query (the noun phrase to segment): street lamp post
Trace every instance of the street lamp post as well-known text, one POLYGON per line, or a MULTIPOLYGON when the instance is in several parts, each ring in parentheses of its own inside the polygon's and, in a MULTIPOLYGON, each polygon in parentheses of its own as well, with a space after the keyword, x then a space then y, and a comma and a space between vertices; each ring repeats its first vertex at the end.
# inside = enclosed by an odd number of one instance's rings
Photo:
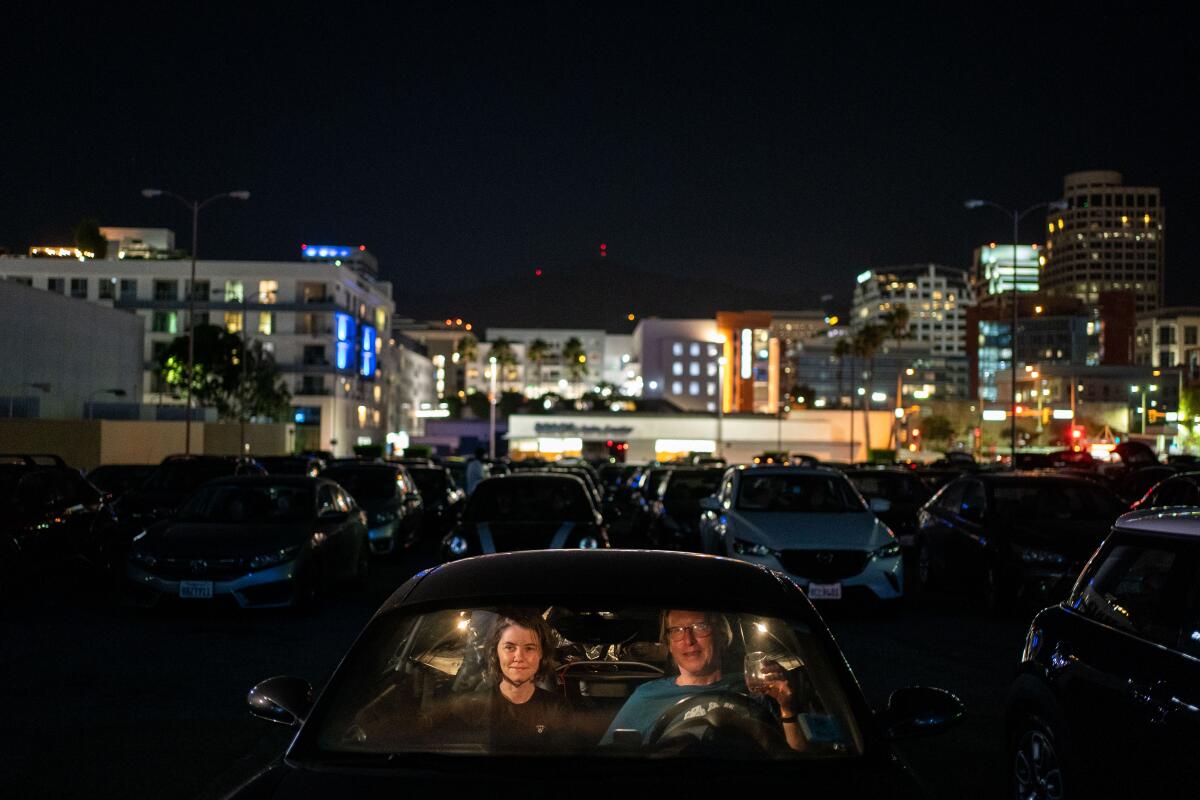
POLYGON ((87 399, 86 406, 86 413, 85 418, 90 420, 94 417, 93 402, 92 398, 102 394, 110 394, 116 397, 125 397, 127 393, 124 389, 116 388, 110 389, 102 389, 96 390, 90 393, 87 399))
POLYGON ((725 368, 728 360, 723 356, 718 357, 718 375, 717 424, 716 458, 723 458, 723 419, 725 368))
POLYGON ((1017 330, 1019 318, 1017 267, 1017 255, 1020 220, 1032 212, 1040 209, 1061 210, 1067 207, 1066 200, 1051 201, 1039 203, 1019 212, 991 201, 979 199, 969 199, 963 203, 967 209, 972 210, 986 205, 996 209, 1012 218, 1012 251, 1011 255, 1012 307, 1011 352, 1010 364, 1011 384, 1011 394, 1010 399, 1011 469, 1016 469, 1017 432, 1016 415, 1016 404, 1017 381, 1016 372, 1017 350, 1017 330))
POLYGON ((176 193, 160 189, 148 188, 142 190, 142 195, 147 198, 167 196, 177 200, 192 211, 192 240, 190 274, 190 281, 188 285, 188 361, 185 388, 185 454, 190 454, 192 410, 192 393, 191 388, 194 371, 194 338, 195 334, 194 313, 194 303, 198 239, 198 216, 201 209, 218 199, 227 198, 246 200, 250 197, 250 191, 242 190, 218 193, 202 201, 188 199, 176 193))
POLYGON ((497 405, 496 389, 497 383, 497 368, 498 364, 496 356, 490 356, 489 361, 490 366, 489 373, 490 386, 489 399, 489 458, 496 459, 496 427, 497 405))

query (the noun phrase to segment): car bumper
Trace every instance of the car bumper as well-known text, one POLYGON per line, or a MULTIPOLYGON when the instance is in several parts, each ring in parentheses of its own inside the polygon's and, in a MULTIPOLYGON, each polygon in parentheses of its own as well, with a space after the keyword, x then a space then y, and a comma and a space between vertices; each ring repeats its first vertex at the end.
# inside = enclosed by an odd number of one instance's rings
MULTIPOLYGON (((231 600, 243 608, 272 608, 293 606, 296 601, 295 581, 297 572, 297 562, 293 561, 230 579, 212 581, 212 600, 231 600)), ((155 606, 167 599, 180 600, 180 589, 182 580, 163 578, 132 564, 126 567, 126 575, 132 585, 132 598, 137 605, 155 606)), ((204 576, 197 576, 196 580, 205 581, 204 576)))
POLYGON ((868 591, 875 599, 883 601, 902 599, 904 586, 903 559, 900 555, 885 558, 871 557, 862 571, 855 575, 837 580, 814 580, 808 576, 794 574, 783 568, 779 560, 773 556, 731 555, 731 557, 770 568, 785 575, 801 588, 807 592, 810 583, 823 584, 839 583, 845 596, 861 595, 868 591))

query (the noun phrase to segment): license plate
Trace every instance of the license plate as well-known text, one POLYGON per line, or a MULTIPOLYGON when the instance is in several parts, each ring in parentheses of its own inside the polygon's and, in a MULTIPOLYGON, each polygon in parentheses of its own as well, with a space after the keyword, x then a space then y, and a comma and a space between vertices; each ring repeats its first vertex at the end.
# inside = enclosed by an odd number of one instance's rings
POLYGON ((189 599, 211 599, 213 596, 213 582, 209 581, 181 581, 179 587, 179 597, 189 599))
POLYGON ((807 592, 808 597, 813 600, 838 600, 842 598, 842 587, 841 583, 825 584, 810 583, 807 592))

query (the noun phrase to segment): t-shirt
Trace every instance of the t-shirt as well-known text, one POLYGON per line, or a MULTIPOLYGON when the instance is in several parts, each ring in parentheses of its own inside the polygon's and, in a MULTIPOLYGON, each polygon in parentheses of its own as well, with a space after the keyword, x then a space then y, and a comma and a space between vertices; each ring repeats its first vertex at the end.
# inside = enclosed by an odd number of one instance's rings
POLYGON ((618 713, 601 740, 601 744, 612 743, 614 731, 618 729, 634 729, 640 732, 644 743, 658 718, 682 698, 703 692, 718 691, 731 691, 746 694, 744 677, 740 674, 726 676, 711 684, 703 685, 677 685, 675 676, 666 677, 644 683, 636 689, 618 713))
POLYGON ((536 686, 533 696, 526 703, 516 704, 508 701, 496 686, 470 697, 456 709, 461 724, 476 730, 490 750, 536 753, 552 750, 570 749, 573 744, 573 732, 564 701, 558 695, 536 686))

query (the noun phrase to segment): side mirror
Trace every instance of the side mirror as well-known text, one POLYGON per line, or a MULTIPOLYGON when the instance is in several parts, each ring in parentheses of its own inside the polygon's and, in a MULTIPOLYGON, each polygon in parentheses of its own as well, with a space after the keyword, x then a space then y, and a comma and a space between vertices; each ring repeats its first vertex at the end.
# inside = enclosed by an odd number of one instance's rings
POLYGON ((718 511, 722 508, 718 498, 712 495, 701 498, 699 501, 700 508, 704 510, 714 511, 718 511))
POLYGON ((253 715, 274 722, 291 726, 297 725, 304 721, 311 709, 314 699, 312 686, 306 681, 297 677, 277 676, 259 682, 247 694, 246 700, 253 715))
POLYGON ((872 512, 877 513, 885 513, 891 510, 891 502, 885 498, 874 497, 869 500, 869 507, 872 512))
POLYGON ((885 738, 894 740, 940 733, 963 718, 964 705, 958 697, 947 691, 933 687, 906 687, 894 691, 889 698, 886 708, 875 713, 885 738))

